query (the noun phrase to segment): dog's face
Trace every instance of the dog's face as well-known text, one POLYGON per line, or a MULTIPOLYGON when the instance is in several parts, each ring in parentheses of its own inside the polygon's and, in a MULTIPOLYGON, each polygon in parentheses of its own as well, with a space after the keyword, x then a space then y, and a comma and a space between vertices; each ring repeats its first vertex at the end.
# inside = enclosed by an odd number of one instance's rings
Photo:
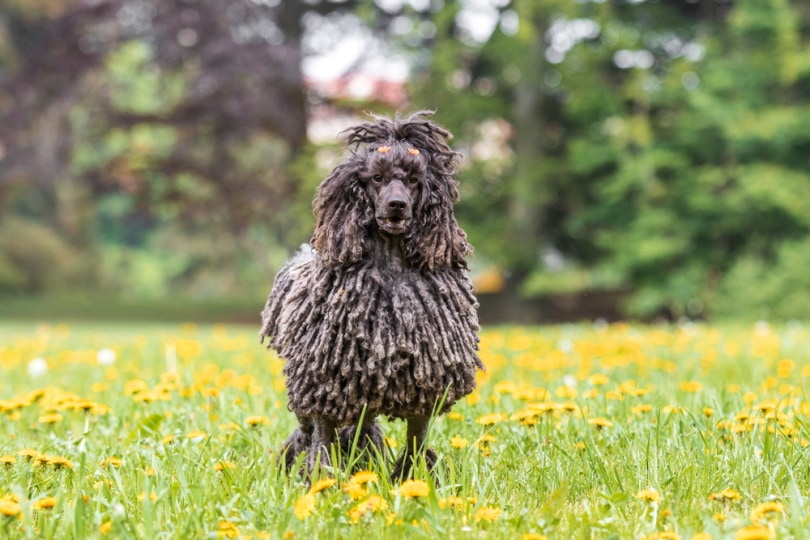
POLYGON ((411 224, 421 191, 424 187, 427 167, 425 160, 420 151, 401 143, 397 143, 390 146, 382 146, 369 149, 365 166, 360 176, 374 207, 375 219, 379 229, 391 235, 400 235, 406 232, 411 224))

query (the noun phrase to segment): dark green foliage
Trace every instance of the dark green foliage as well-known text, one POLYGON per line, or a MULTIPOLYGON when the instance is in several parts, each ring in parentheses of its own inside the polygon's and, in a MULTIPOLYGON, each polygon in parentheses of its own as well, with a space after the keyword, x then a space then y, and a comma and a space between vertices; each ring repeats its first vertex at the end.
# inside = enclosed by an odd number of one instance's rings
POLYGON ((19 292, 29 294, 50 293, 71 286, 75 286, 81 282, 81 266, 79 253, 56 234, 46 227, 33 221, 12 217, 0 218, 0 293, 19 292))
MULTIPOLYGON (((474 140, 476 127, 493 116, 507 119, 514 130, 512 163, 494 174, 476 162, 463 178, 465 195, 494 184, 502 188, 481 198, 467 196, 458 213, 482 256, 531 273, 522 290, 530 294, 611 289, 630 290, 624 313, 639 316, 662 314, 673 316, 735 315, 752 309, 762 316, 796 317, 810 312, 790 291, 802 285, 788 269, 808 257, 804 238, 810 231, 810 190, 807 91, 810 79, 808 13, 795 2, 738 1, 728 12, 703 6, 695 11, 686 3, 535 5, 513 1, 508 7, 520 15, 521 29, 513 36, 497 30, 485 44, 466 44, 452 40, 454 28, 437 41, 437 52, 419 96, 424 100, 436 99, 452 129, 474 140), (559 64, 547 58, 527 64, 526 58, 537 58, 535 32, 546 33, 545 50, 553 49, 555 24, 585 19, 598 23, 598 31, 567 49, 559 64), (535 81, 533 99, 540 103, 528 120, 516 104, 525 93, 524 80, 535 81), (621 56, 627 52, 648 54, 645 65, 620 69, 621 56), (512 232, 516 222, 530 226, 530 241, 501 242, 500 238, 526 238, 512 232), (469 82, 463 87, 447 85, 448 74, 466 68, 469 82), (494 83, 485 107, 475 107, 487 80, 494 83), (521 207, 527 205, 536 216, 534 221, 521 220, 521 207), (550 265, 544 253, 557 257, 550 265)), ((448 2, 447 12, 461 8, 461 2, 448 2)))

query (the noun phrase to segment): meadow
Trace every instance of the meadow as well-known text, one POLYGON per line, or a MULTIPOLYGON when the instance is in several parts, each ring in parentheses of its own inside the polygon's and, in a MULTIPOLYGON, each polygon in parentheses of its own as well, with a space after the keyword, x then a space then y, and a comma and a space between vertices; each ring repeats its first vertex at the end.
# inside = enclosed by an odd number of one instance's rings
MULTIPOLYGON (((677 326, 589 325, 487 328, 482 332, 481 356, 488 368, 479 378, 479 389, 433 423, 429 441, 440 457, 432 479, 422 468, 411 482, 390 483, 388 465, 374 462, 363 472, 327 471, 310 485, 297 475, 289 477, 276 464, 278 448, 296 424, 285 405, 282 361, 258 344, 255 326, 232 326, 89 324, 0 324, 0 535, 4 538, 497 538, 530 540, 560 538, 741 539, 802 538, 810 528, 808 447, 810 443, 810 328, 801 324, 715 326, 692 324, 677 326)), ((405 442, 402 423, 383 421, 388 449, 395 454, 405 442)))

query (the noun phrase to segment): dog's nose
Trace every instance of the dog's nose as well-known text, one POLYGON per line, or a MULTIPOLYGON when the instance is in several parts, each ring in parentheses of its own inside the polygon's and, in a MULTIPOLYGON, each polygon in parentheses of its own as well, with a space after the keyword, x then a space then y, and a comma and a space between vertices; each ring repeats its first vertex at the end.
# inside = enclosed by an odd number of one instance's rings
POLYGON ((404 211, 407 207, 408 202, 403 198, 395 197, 388 200, 388 206, 389 210, 394 211, 404 211))

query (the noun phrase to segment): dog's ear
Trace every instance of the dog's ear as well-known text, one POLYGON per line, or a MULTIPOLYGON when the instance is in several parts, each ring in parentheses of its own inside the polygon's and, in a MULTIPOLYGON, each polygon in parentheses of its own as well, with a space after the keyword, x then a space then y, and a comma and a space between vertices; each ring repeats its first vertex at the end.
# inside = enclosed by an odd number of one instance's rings
POLYGON ((458 200, 458 183, 452 176, 441 174, 437 175, 430 170, 419 206, 414 216, 417 221, 406 239, 404 246, 404 254, 414 267, 430 270, 440 267, 467 268, 466 257, 474 250, 467 240, 466 234, 457 223, 453 210, 453 203, 458 200))
POLYGON ((433 114, 432 111, 420 111, 403 121, 394 122, 395 130, 400 138, 418 150, 427 160, 427 172, 426 185, 415 217, 417 222, 405 245, 405 254, 414 266, 431 270, 438 266, 466 268, 466 256, 474 251, 467 240, 466 234, 459 226, 454 216, 453 205, 459 199, 458 184, 455 175, 457 171, 456 164, 459 154, 451 149, 448 142, 452 137, 450 131, 424 118, 433 114))
POLYGON ((358 174, 363 161, 354 155, 348 162, 338 165, 319 187, 312 207, 316 217, 316 225, 311 242, 324 262, 331 265, 352 263, 361 260, 364 252, 368 228, 374 220, 374 210, 366 192, 361 183, 358 174))

